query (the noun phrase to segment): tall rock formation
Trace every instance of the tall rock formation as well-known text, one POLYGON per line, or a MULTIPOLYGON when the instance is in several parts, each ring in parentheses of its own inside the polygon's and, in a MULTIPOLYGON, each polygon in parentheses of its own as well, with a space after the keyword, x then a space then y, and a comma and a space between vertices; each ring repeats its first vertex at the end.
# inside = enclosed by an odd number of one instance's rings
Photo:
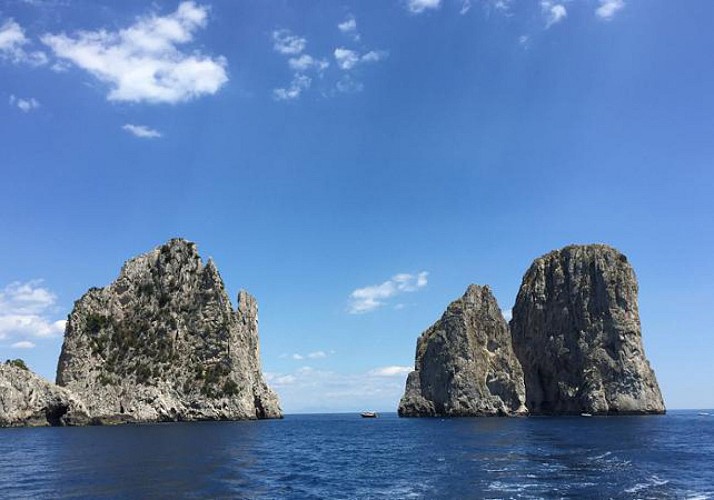
POLYGON ((52 384, 27 369, 23 362, 19 360, 8 361, 0 365, 0 427, 81 425, 89 423, 89 416, 85 407, 77 398, 68 391, 52 384))
POLYGON ((510 325, 514 349, 523 367, 526 389, 526 404, 532 414, 567 414, 571 413, 616 414, 663 413, 665 409, 659 387, 643 350, 637 302, 638 285, 634 272, 623 254, 605 245, 573 245, 547 254, 535 260, 525 275, 516 300, 510 325))
POLYGON ((261 373, 259 359, 257 305, 255 299, 245 292, 238 294, 238 308, 234 311, 216 267, 211 259, 204 265, 193 243, 180 239, 175 240, 126 262, 115 282, 102 289, 92 288, 76 303, 69 317, 57 371, 57 384, 69 389, 81 398, 92 416, 102 422, 281 418, 277 396, 268 388, 261 373))
POLYGON ((404 395, 399 405, 398 412, 400 416, 481 416, 527 414, 524 404, 525 394, 522 369, 513 351, 508 327, 489 288, 471 285, 463 296, 450 304, 441 318, 421 335, 417 343, 415 370, 409 374, 404 395))

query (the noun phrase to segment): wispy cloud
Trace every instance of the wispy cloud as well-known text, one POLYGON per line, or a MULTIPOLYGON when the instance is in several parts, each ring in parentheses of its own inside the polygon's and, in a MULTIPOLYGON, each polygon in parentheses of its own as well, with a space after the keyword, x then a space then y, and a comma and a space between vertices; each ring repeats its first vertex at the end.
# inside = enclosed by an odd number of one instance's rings
POLYGON ((64 332, 66 320, 52 320, 51 316, 55 311, 56 295, 42 285, 41 279, 27 282, 13 282, 0 290, 0 340, 16 337, 26 337, 43 338, 56 336, 64 332))
POLYGON ((352 78, 349 74, 346 74, 336 83, 336 87, 339 92, 346 93, 354 93, 361 92, 364 88, 364 84, 352 78))
POLYGON ((207 26, 209 9, 192 1, 183 1, 175 12, 161 17, 154 13, 138 18, 134 24, 118 31, 81 31, 72 36, 64 34, 46 34, 40 38, 58 57, 71 63, 109 85, 108 99, 114 101, 161 103, 176 103, 186 101, 205 95, 215 94, 228 80, 226 70, 227 62, 225 58, 205 56, 197 50, 183 52, 179 47, 193 41, 195 32, 207 26))
POLYGON ((329 67, 329 62, 324 59, 318 59, 304 52, 307 45, 306 38, 293 34, 289 29, 273 30, 272 37, 274 50, 282 55, 291 56, 288 60, 288 66, 293 72, 292 80, 288 86, 273 89, 273 98, 278 101, 288 101, 297 99, 312 86, 312 78, 306 74, 312 71, 313 75, 322 76, 323 71, 329 67))
POLYGON ((305 49, 307 45, 307 40, 304 38, 293 34, 290 30, 284 29, 272 31, 272 38, 274 43, 273 47, 276 52, 286 55, 296 55, 302 53, 305 49))
POLYGON ((122 129, 135 136, 139 138, 145 138, 149 139, 162 137, 162 134, 156 130, 143 125, 127 124, 122 126, 122 129))
POLYGON ((317 59, 307 54, 303 54, 297 57, 289 58, 288 63, 289 67, 295 71, 306 71, 311 69, 315 69, 319 72, 323 71, 329 66, 329 62, 324 59, 317 59))
POLYGON ((385 51, 377 51, 373 50, 362 54, 356 51, 342 47, 339 47, 334 50, 334 57, 339 67, 344 70, 351 70, 359 64, 377 62, 386 58, 389 54, 385 51))
POLYGON ((330 354, 334 354, 334 351, 327 352, 322 350, 318 350, 304 354, 298 353, 294 353, 288 356, 287 354, 280 356, 283 357, 289 357, 294 360, 301 360, 310 359, 314 360, 327 358, 330 354))
POLYGON ((600 18, 605 20, 609 20, 613 18, 616 13, 625 7, 625 0, 599 0, 600 6, 596 10, 596 15, 600 18))
POLYGON ((494 9, 506 13, 510 12, 511 4, 513 0, 489 0, 489 6, 494 9))
POLYGON ((310 88, 312 81, 310 77, 299 73, 294 75, 292 80, 289 86, 285 88, 277 88, 273 90, 273 97, 277 100, 293 100, 299 98, 304 91, 310 88))
MULTIPOLYGON (((347 73, 359 66, 365 64, 375 63, 388 57, 388 52, 383 50, 371 50, 362 46, 358 49, 345 47, 345 39, 331 52, 336 66, 340 71, 336 80, 334 71, 328 71, 331 65, 327 58, 313 56, 307 52, 308 42, 306 37, 294 33, 288 29, 278 29, 270 33, 274 51, 284 56, 288 56, 287 63, 289 68, 292 72, 292 79, 289 84, 272 90, 273 98, 277 101, 289 101, 298 99, 315 83, 324 89, 324 82, 328 81, 335 88, 322 92, 322 96, 333 96, 337 93, 353 93, 360 92, 365 87, 362 83, 347 73)), ((348 14, 346 18, 336 25, 339 31, 353 42, 360 42, 361 36, 357 27, 357 20, 352 14, 348 14)))
POLYGON ((9 105, 17 108, 26 113, 34 110, 39 108, 40 104, 38 100, 34 98, 21 98, 14 95, 10 95, 9 101, 9 105))
POLYGON ((557 3, 552 0, 541 0, 540 4, 542 12, 546 19, 546 29, 551 27, 551 26, 560 22, 567 17, 567 10, 563 4, 557 3))
POLYGON ((39 66, 47 63, 48 59, 45 53, 41 51, 26 50, 30 43, 26 36, 23 28, 11 18, 5 21, 0 28, 0 60, 8 61, 17 64, 27 64, 33 66, 39 66))
POLYGON ((434 10, 439 8, 441 4, 441 0, 406 0, 406 6, 409 11, 415 14, 419 14, 424 12, 428 10, 434 10))
POLYGON ((337 25, 339 30, 343 33, 347 35, 355 41, 359 41, 361 37, 357 29, 357 23, 355 18, 353 15, 349 15, 346 20, 342 22, 337 25))
POLYGON ((392 366, 387 366, 373 369, 368 372, 369 376, 382 377, 402 377, 410 373, 414 368, 410 366, 404 366, 390 365, 392 366))
POLYGON ((11 345, 12 348, 19 349, 31 349, 35 347, 37 345, 30 341, 20 341, 12 344, 11 345))
POLYGON ((384 305, 388 299, 403 293, 414 292, 424 288, 428 282, 427 280, 428 272, 424 271, 414 275, 405 273, 396 275, 383 283, 356 289, 350 295, 349 312, 352 314, 359 314, 372 311, 384 305))

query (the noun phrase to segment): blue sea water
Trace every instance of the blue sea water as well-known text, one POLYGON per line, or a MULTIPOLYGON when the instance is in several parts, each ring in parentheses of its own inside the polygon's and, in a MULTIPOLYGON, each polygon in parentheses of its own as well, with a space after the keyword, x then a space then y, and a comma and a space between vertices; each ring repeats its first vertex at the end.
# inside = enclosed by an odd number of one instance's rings
POLYGON ((17 429, 0 429, 0 497, 5 498, 314 498, 343 499, 364 498, 684 498, 695 499, 714 498, 714 412, 674 411, 662 417, 595 417, 443 419, 398 419, 395 414, 383 414, 377 419, 363 419, 353 414, 291 415, 280 421, 185 423, 106 427, 17 429))

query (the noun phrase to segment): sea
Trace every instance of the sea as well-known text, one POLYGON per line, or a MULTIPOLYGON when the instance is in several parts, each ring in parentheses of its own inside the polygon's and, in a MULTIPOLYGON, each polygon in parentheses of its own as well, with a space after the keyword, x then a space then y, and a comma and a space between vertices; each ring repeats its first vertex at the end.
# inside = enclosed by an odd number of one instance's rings
POLYGON ((268 421, 176 423, 73 428, 0 429, 0 498, 218 498, 273 499, 524 499, 547 498, 638 499, 714 499, 714 410, 670 411, 666 416, 401 419, 394 414, 381 414, 375 419, 360 418, 358 414, 287 415, 284 419, 268 421))

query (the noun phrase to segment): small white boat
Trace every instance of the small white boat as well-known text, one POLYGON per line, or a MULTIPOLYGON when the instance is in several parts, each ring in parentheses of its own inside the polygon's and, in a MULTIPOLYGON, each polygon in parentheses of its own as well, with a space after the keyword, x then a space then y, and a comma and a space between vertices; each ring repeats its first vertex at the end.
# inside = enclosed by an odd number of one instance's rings
POLYGON ((377 412, 369 411, 365 411, 360 414, 362 418, 376 418, 378 417, 378 413, 377 412))
POLYGON ((592 414, 590 413, 581 413, 580 416, 583 417, 592 417, 592 414))

